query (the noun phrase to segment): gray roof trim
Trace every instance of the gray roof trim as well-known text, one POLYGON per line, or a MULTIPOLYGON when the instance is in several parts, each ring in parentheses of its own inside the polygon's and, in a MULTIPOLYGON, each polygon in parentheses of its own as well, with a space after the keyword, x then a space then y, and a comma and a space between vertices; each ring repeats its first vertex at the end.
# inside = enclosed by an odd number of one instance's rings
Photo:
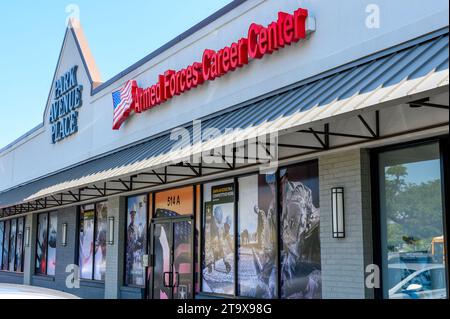
POLYGON ((97 87, 91 91, 91 95, 95 95, 105 89, 109 86, 138 68, 160 54, 169 49, 190 36, 218 19, 234 9, 239 6, 248 1, 249 0, 235 0, 230 3, 217 11, 192 27, 186 31, 182 33, 159 48, 149 54, 143 58, 115 76, 107 81, 101 84, 97 87))
MULTIPOLYGON (((403 51, 434 40, 442 36, 448 35, 449 28, 447 27, 406 42, 349 63, 291 85, 275 91, 268 93, 256 98, 236 105, 202 118, 202 120, 208 120, 246 107, 261 101, 270 97, 274 97, 293 89, 299 88, 305 85, 321 80, 348 70, 388 56, 394 53, 399 53, 403 51)), ((59 173, 67 171, 92 161, 100 159, 110 155, 115 154, 166 135, 170 133, 170 129, 149 137, 129 144, 93 157, 86 160, 34 179, 14 186, 8 189, 3 190, 0 195, 12 190, 29 184, 59 173)), ((187 122, 181 127, 190 127, 193 122, 187 122)))

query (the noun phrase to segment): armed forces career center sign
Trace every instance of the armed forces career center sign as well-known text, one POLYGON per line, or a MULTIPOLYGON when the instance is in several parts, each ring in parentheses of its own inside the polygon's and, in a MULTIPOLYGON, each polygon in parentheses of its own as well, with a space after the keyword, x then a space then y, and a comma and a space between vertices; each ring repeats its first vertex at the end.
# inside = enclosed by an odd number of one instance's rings
POLYGON ((51 125, 51 141, 54 144, 74 134, 78 131, 78 110, 82 105, 82 85, 78 85, 77 78, 77 72, 78 66, 74 66, 68 71, 55 81, 53 100, 50 111, 49 121, 51 125))

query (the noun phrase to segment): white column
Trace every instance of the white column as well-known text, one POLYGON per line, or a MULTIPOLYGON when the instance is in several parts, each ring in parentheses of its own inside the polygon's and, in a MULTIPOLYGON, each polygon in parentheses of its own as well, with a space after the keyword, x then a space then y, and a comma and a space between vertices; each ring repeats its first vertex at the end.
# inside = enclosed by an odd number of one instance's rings
POLYGON ((320 211, 322 282, 322 296, 326 299, 344 298, 349 299, 373 299, 373 290, 365 287, 365 269, 367 265, 372 263, 372 246, 370 188, 370 167, 368 151, 363 149, 354 150, 324 155, 319 158, 320 211), (344 187, 345 233, 345 238, 337 239, 332 237, 331 194, 331 187, 344 187))

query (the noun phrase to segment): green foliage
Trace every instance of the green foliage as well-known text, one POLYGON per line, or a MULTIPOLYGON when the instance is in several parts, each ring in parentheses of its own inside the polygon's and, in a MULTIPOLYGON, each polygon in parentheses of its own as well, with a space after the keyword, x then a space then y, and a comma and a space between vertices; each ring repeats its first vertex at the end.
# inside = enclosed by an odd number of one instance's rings
POLYGON ((388 245, 391 250, 413 251, 422 250, 428 250, 433 237, 442 235, 443 231, 442 218, 441 184, 439 179, 418 184, 410 183, 405 183, 405 178, 408 174, 407 167, 400 165, 390 167, 385 170, 386 177, 385 182, 385 191, 387 218, 388 245))

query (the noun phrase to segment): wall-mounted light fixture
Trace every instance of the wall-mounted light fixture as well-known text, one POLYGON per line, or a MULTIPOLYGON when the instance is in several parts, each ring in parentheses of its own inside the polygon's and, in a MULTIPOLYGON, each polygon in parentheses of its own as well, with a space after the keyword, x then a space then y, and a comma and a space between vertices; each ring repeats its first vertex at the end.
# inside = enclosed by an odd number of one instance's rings
POLYGON ((110 245, 114 245, 114 217, 109 217, 108 220, 108 235, 109 233, 108 240, 108 244, 110 245))
POLYGON ((63 223, 62 226, 62 238, 61 245, 64 247, 68 246, 67 245, 67 229, 68 225, 67 223, 63 223))
POLYGON ((30 247, 30 231, 31 231, 30 227, 26 227, 25 230, 24 239, 25 247, 30 247))
POLYGON ((335 187, 331 189, 331 199, 332 221, 332 228, 333 238, 345 238, 345 230, 344 207, 344 187, 335 187))

